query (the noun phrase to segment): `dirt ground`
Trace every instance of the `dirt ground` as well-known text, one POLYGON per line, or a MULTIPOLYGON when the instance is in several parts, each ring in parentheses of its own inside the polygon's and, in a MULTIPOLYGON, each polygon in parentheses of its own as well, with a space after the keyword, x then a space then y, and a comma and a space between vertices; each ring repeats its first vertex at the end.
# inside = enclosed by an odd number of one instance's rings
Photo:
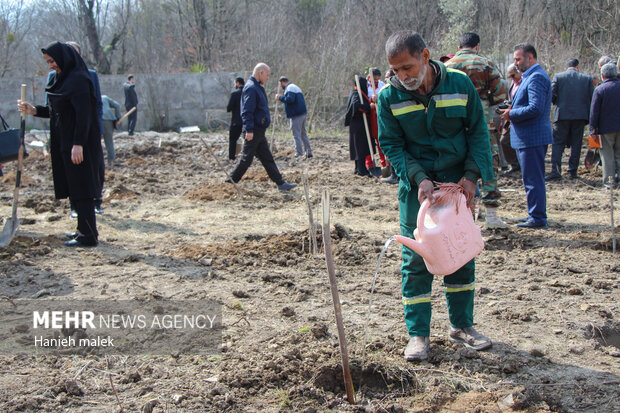
MULTIPOLYGON (((143 132, 130 139, 125 133, 116 137, 118 164, 107 171, 103 216, 97 216, 101 242, 96 249, 68 249, 62 245, 64 233, 76 229, 66 200, 54 201, 49 160, 35 150, 25 162, 24 187, 20 193, 19 216, 24 219, 12 244, 0 251, 0 295, 13 299, 213 300, 223 305, 223 331, 220 349, 209 355, 188 355, 171 348, 169 355, 0 355, 0 411, 94 412, 275 412, 279 411, 414 412, 605 412, 620 411, 620 351, 619 288, 620 256, 611 254, 610 195, 601 185, 601 171, 580 171, 580 178, 548 184, 549 230, 537 231, 519 229, 483 230, 486 247, 477 259, 475 326, 494 341, 493 349, 478 353, 447 340, 447 312, 440 278, 434 280, 431 349, 429 361, 408 364, 401 355, 408 339, 402 317, 399 268, 400 246, 392 243, 382 263, 369 315, 370 291, 379 252, 388 238, 399 231, 397 187, 354 175, 345 135, 312 134, 314 159, 293 162, 292 140, 284 130, 277 140, 276 160, 286 180, 301 184, 302 171, 306 171, 313 210, 317 221, 322 187, 331 191, 331 236, 357 403, 351 406, 346 400, 334 312, 323 253, 309 254, 308 217, 303 187, 281 194, 256 160, 239 185, 244 197, 239 197, 198 138, 202 136, 210 142, 221 162, 225 162, 228 138, 223 134, 187 134, 143 132)), ((526 214, 524 192, 518 177, 500 178, 504 201, 498 215, 511 224, 526 214)), ((0 184, 0 217, 10 217, 15 163, 10 163, 0 184)), ((615 205, 620 210, 620 197, 616 194, 615 205)), ((11 304, 2 299, 1 308, 11 304)))

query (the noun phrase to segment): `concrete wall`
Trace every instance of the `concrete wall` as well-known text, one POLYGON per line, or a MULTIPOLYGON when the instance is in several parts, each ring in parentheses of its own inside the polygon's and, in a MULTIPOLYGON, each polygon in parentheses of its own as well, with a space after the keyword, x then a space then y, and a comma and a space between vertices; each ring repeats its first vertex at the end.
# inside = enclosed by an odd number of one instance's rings
MULTIPOLYGON (((156 75, 135 74, 137 92, 139 101, 137 130, 173 130, 183 126, 197 125, 209 129, 228 126, 231 116, 225 111, 229 95, 233 88, 234 78, 240 74, 234 73, 179 73, 156 75)), ((19 117, 16 107, 16 101, 20 95, 20 83, 26 83, 28 100, 35 104, 44 104, 46 76, 27 78, 0 78, 0 111, 12 127, 19 127, 19 117)), ((128 79, 123 75, 99 75, 101 89, 101 93, 109 96, 120 104, 124 115, 124 95, 122 84, 128 79)), ((48 129, 47 123, 39 120, 29 120, 27 128, 48 129)), ((126 128, 126 120, 122 126, 126 128)))

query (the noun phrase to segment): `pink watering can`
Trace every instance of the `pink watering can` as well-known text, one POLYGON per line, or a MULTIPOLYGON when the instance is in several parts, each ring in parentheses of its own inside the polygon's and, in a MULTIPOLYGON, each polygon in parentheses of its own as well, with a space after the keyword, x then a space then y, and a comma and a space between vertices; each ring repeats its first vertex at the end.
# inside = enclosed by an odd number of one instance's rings
POLYGON ((442 276, 452 274, 472 259, 482 251, 484 246, 480 228, 475 224, 471 211, 467 207, 466 198, 460 185, 449 183, 442 183, 434 194, 435 202, 432 206, 427 199, 423 202, 417 215, 417 227, 414 233, 415 240, 405 236, 395 235, 394 239, 419 254, 423 258, 428 271, 432 274, 442 276))

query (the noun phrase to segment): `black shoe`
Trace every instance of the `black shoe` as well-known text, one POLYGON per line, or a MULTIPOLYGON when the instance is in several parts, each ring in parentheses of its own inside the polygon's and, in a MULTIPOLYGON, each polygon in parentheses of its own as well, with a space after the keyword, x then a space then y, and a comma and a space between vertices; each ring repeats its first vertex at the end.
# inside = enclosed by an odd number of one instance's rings
POLYGON ((561 180, 561 175, 556 173, 550 173, 545 176, 545 181, 550 182, 548 181, 561 180))
POLYGON ((528 221, 517 224, 517 227, 523 228, 534 229, 547 229, 548 225, 545 223, 538 223, 532 220, 528 220, 528 221))
POLYGON ((362 176, 370 177, 371 175, 369 171, 367 170, 361 171, 357 170, 353 173, 355 173, 355 175, 362 176))
POLYGON ((94 247, 98 244, 97 240, 93 240, 88 237, 78 237, 74 239, 69 241, 67 241, 63 244, 68 247, 94 247))
POLYGON ((74 239, 80 235, 78 231, 70 233, 65 233, 66 238, 70 239, 74 239))
POLYGON ((569 178, 572 180, 577 179, 577 173, 575 172, 569 172, 569 178))
POLYGON ((307 157, 307 159, 313 158, 313 154, 308 154, 307 157))

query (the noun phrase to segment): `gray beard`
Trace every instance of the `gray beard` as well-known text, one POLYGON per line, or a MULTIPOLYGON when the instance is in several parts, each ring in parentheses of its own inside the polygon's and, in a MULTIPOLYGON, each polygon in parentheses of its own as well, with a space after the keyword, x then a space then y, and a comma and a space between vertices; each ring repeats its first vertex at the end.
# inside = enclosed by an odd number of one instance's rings
POLYGON ((406 81, 401 83, 404 88, 410 91, 414 91, 418 90, 421 85, 422 85, 428 69, 428 65, 427 67, 425 64, 423 72, 416 78, 414 78, 406 79, 406 81), (416 82, 408 84, 404 82, 411 82, 412 80, 416 82))

